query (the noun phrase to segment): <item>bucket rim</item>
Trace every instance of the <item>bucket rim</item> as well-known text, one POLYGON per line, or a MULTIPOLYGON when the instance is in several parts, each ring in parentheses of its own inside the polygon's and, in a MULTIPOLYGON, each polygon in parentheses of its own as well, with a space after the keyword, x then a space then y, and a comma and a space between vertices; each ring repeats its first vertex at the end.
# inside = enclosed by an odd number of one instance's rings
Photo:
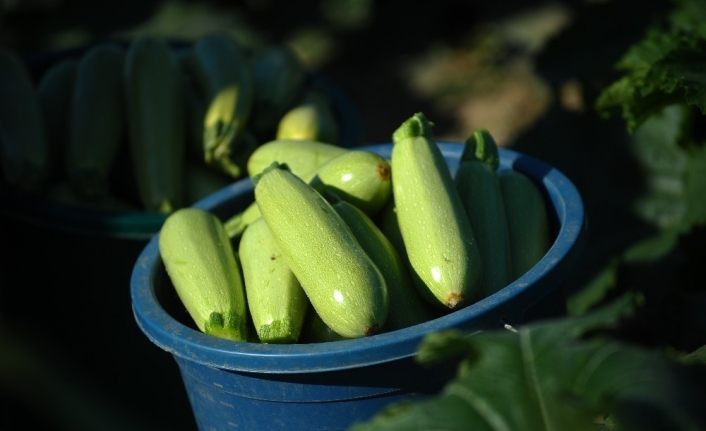
MULTIPOLYGON (((490 322, 498 326, 498 312, 529 298, 537 299, 549 294, 573 262, 581 247, 586 225, 582 198, 573 183, 558 169, 538 159, 508 148, 499 148, 502 169, 515 169, 528 175, 540 185, 557 217, 557 233, 548 251, 532 268, 502 289, 461 309, 431 320, 405 328, 361 338, 329 342, 292 344, 267 344, 231 341, 207 335, 176 320, 159 304, 155 291, 155 279, 161 264, 158 247, 158 234, 154 235, 136 260, 130 281, 133 313, 139 327, 154 344, 173 355, 208 366, 240 372, 277 374, 310 373, 342 370, 370 366, 398 360, 414 356, 421 341, 429 333, 448 329, 459 328, 472 332, 480 331, 490 322)), ((247 177, 199 201, 193 206, 208 210, 212 209, 236 196, 252 191, 252 182, 247 177)), ((464 146, 460 142, 436 141, 447 161, 458 161, 464 146)), ((384 143, 361 146, 354 149, 368 150, 389 157, 392 145, 384 143)))

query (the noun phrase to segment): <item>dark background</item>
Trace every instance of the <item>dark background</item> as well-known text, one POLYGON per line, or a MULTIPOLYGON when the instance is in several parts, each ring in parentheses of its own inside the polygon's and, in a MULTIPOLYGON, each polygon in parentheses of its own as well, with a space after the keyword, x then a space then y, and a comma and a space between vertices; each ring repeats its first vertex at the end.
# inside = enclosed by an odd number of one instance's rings
MULTIPOLYGON (((584 197, 590 224, 590 237, 581 264, 566 285, 581 286, 611 255, 652 229, 637 220, 626 204, 639 192, 640 182, 633 160, 620 144, 627 138, 622 121, 599 118, 592 107, 598 92, 618 75, 613 66, 628 45, 641 37, 646 26, 662 14, 670 2, 642 1, 639 8, 621 1, 438 1, 430 2, 327 0, 295 2, 251 1, 236 2, 142 1, 104 2, 39 0, 0 3, 0 43, 30 58, 111 38, 128 38, 145 32, 188 41, 214 30, 227 30, 247 44, 287 43, 294 47, 307 67, 330 78, 347 98, 354 116, 358 144, 388 142, 393 130, 413 113, 423 111, 434 123, 437 138, 462 142, 476 127, 488 128, 502 146, 516 148, 554 164, 574 181, 584 197)), ((195 427, 178 371, 170 355, 148 342, 132 319, 128 292, 130 270, 144 242, 81 236, 4 218, 0 245, 6 258, 0 268, 0 429, 154 429, 191 430, 195 427)))

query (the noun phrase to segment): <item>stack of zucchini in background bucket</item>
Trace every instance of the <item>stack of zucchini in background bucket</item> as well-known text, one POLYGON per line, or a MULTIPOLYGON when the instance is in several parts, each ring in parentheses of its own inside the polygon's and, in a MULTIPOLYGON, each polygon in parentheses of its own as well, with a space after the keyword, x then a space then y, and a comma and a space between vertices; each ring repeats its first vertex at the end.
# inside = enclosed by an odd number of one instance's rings
MULTIPOLYGON (((0 50, 0 188, 4 261, 0 267, 4 278, 0 294, 0 322, 7 331, 7 351, 23 350, 23 340, 30 340, 46 369, 60 370, 76 377, 69 379, 107 405, 117 405, 118 416, 134 419, 133 424, 147 424, 169 418, 171 428, 189 426, 192 420, 174 367, 163 367, 163 358, 148 345, 134 323, 126 288, 134 260, 151 236, 159 230, 167 215, 245 176, 245 162, 257 147, 270 141, 323 141, 333 146, 357 145, 356 112, 332 82, 314 71, 307 70, 286 46, 245 47, 227 34, 212 33, 187 43, 142 35, 139 39, 102 42, 74 49, 25 57, 6 49, 0 50), (157 372, 167 374, 172 387, 137 388, 140 380, 157 372)), ((35 394, 25 396, 27 405, 41 406, 43 401, 30 401, 35 394)), ((49 378, 37 385, 51 385, 49 378)))

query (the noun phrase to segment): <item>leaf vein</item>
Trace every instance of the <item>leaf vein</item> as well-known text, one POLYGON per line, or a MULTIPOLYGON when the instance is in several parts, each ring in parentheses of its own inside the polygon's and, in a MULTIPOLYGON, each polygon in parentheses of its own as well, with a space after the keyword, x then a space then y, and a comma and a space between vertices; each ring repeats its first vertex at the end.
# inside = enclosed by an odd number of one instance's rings
POLYGON ((591 356, 584 367, 580 371, 575 378, 574 383, 574 388, 578 389, 584 387, 591 377, 600 366, 602 364, 611 356, 619 350, 617 346, 612 346, 609 348, 604 348, 596 350, 591 356))
POLYGON ((519 332, 520 342, 520 351, 525 375, 528 381, 529 390, 534 392, 539 408, 544 428, 550 431, 552 430, 550 422, 545 398, 540 386, 536 366, 534 359, 535 355, 532 348, 531 341, 531 335, 529 330, 522 330, 519 332))
POLYGON ((469 388, 464 386, 455 386, 449 389, 449 393, 457 396, 469 403, 472 407, 493 431, 513 431, 509 424, 505 421, 501 413, 480 396, 469 388))

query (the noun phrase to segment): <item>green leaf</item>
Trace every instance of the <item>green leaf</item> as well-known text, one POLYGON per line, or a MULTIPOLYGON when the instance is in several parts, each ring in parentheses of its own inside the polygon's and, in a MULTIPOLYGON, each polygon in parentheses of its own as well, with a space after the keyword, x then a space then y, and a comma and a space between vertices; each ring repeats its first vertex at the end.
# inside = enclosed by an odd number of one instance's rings
POLYGON ((457 331, 443 331, 436 333, 430 334, 425 340, 417 354, 416 360, 421 363, 430 365, 439 363, 445 360, 458 357, 463 357, 467 358, 474 357, 477 353, 473 344, 469 339, 470 335, 461 333, 457 331))
POLYGON ((617 111, 621 113, 627 125, 628 131, 633 132, 646 120, 665 106, 673 103, 678 102, 678 98, 658 93, 649 93, 644 95, 637 91, 643 84, 644 80, 631 77, 624 77, 612 84, 604 90, 598 98, 595 106, 604 117, 612 116, 617 111))
POLYGON ((659 232, 653 236, 644 239, 635 243, 624 252, 621 259, 624 263, 653 263, 666 256, 675 249, 678 245, 679 236, 678 232, 671 230, 665 230, 659 232))
MULTIPOLYGON (((601 270, 584 286, 571 294, 567 299, 567 311, 570 316, 582 316, 590 310, 605 301, 611 292, 618 291, 620 287, 625 288, 624 282, 618 275, 626 271, 626 265, 646 264, 653 265, 659 265, 661 260, 674 251, 679 245, 680 233, 675 230, 664 230, 635 242, 618 256, 612 259, 608 265, 601 270)), ((625 307, 625 310, 635 311, 638 306, 644 305, 645 298, 638 292, 623 294, 624 297, 613 303, 618 304, 622 301, 631 301, 632 308, 625 307)), ((645 287, 642 283, 639 287, 645 287)))
POLYGON ((699 109, 702 113, 706 113, 706 58, 703 54, 706 49, 706 25, 698 18, 703 16, 704 2, 680 1, 670 14, 663 21, 649 29, 640 41, 627 50, 616 66, 623 74, 613 83, 604 89, 596 101, 596 110, 606 117, 621 112, 629 131, 633 132, 645 121, 666 106, 677 103, 699 109))
POLYGON ((597 111, 606 117, 621 112, 629 131, 633 132, 648 118, 668 105, 680 102, 676 96, 658 91, 660 83, 654 81, 654 76, 650 76, 653 67, 678 47, 677 39, 670 34, 658 29, 651 29, 640 42, 635 44, 626 52, 617 65, 618 69, 624 71, 624 75, 605 89, 599 96, 596 102, 597 111))
POLYGON ((706 365, 706 345, 705 345, 692 352, 682 357, 681 359, 682 363, 698 365, 696 364, 706 365))
POLYGON ((706 47, 706 41, 698 39, 695 40, 685 35, 680 37, 681 45, 668 53, 651 67, 645 79, 646 83, 654 85, 642 89, 642 93, 659 92, 675 96, 688 105, 698 108, 702 113, 706 113, 706 57, 703 52, 706 47))
POLYGON ((453 395, 442 395, 434 399, 403 406, 394 405, 376 416, 370 422, 354 424, 349 431, 375 431, 379 430, 390 431, 424 430, 445 431, 466 431, 470 429, 477 431, 492 431, 499 430, 503 428, 492 428, 474 409, 468 408, 468 403, 461 397, 453 395))
POLYGON ((689 380, 679 365, 656 353, 616 342, 598 338, 582 339, 589 330, 613 323, 624 313, 626 300, 583 317, 542 322, 519 328, 514 332, 500 330, 465 336, 458 334, 430 335, 422 346, 422 352, 430 342, 437 353, 444 342, 465 344, 464 349, 474 353, 461 364, 457 378, 447 385, 439 396, 419 403, 408 404, 405 408, 394 408, 368 422, 353 427, 353 431, 399 430, 543 430, 599 430, 612 423, 616 429, 651 429, 698 430, 706 424, 693 400, 698 399, 699 386, 689 380))
POLYGON ((578 316, 583 315, 590 309, 601 302, 608 294, 612 290, 616 287, 619 262, 618 259, 613 259, 590 280, 581 288, 571 294, 567 299, 567 311, 570 316, 578 316))
POLYGON ((556 337, 556 341, 559 342, 564 339, 572 340, 576 340, 584 337, 588 334, 614 328, 620 325, 621 322, 633 315, 638 308, 642 305, 643 299, 640 294, 632 292, 626 292, 610 302, 599 307, 584 315, 568 318, 536 322, 531 327, 540 329, 545 328, 547 334, 556 337))

